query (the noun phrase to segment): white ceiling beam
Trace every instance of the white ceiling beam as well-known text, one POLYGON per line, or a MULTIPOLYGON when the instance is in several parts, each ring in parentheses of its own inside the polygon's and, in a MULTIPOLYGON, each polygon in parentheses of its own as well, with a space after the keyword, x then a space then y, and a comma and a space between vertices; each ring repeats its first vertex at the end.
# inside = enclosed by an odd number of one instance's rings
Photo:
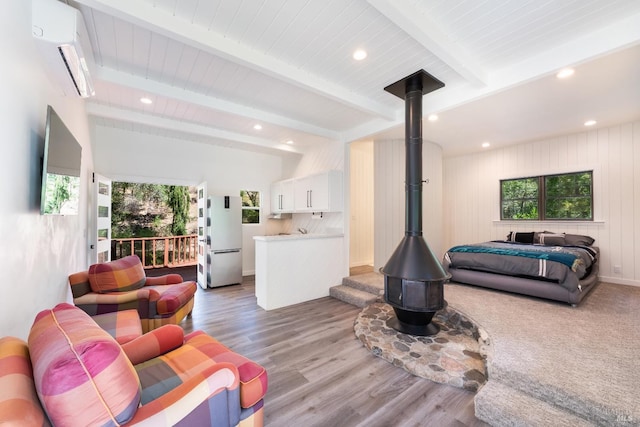
MULTIPOLYGON (((472 88, 468 85, 446 86, 425 96, 423 111, 423 118, 432 113, 440 113, 460 106, 554 74, 562 68, 569 66, 578 66, 598 58, 629 47, 640 44, 640 14, 635 14, 609 25, 560 45, 552 47, 519 63, 510 65, 502 69, 494 70, 489 76, 486 86, 472 88)), ((374 120, 341 134, 341 141, 350 142, 399 126, 403 121, 385 122, 374 120)))
POLYGON ((422 13, 416 7, 406 0, 368 0, 368 3, 389 19, 397 26, 404 31, 473 85, 478 86, 483 86, 487 84, 487 73, 465 49, 450 39, 439 27, 437 23, 422 13))
POLYGON ((217 98, 186 90, 166 84, 106 67, 97 67, 95 71, 96 79, 120 86, 124 86, 159 96, 173 99, 179 101, 226 113, 233 114, 250 119, 290 129, 335 140, 339 139, 339 133, 304 122, 298 121, 287 117, 217 98))
POLYGON ((270 140, 213 128, 203 125, 181 121, 119 108, 88 102, 86 106, 87 115, 108 118, 129 123, 134 123, 167 130, 186 133, 257 146, 282 151, 299 153, 301 152, 294 147, 270 140))
POLYGON ((396 118, 397 110, 386 105, 357 94, 346 88, 323 79, 307 70, 287 63, 277 58, 255 50, 248 46, 229 39, 217 33, 162 12, 159 8, 149 7, 147 3, 128 0, 76 0, 77 3, 87 6, 183 43, 290 84, 312 92, 368 114, 391 120, 396 118))

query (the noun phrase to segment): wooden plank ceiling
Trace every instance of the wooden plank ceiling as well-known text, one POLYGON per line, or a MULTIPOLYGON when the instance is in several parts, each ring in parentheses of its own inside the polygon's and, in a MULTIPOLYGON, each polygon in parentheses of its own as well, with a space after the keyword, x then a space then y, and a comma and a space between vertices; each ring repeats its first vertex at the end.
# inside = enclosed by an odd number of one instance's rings
MULTIPOLYGON (((552 1, 528 0, 324 0, 67 0, 81 11, 88 28, 95 62, 96 96, 87 100, 87 108, 95 124, 264 151, 282 150, 302 152, 332 139, 347 142, 363 139, 402 138, 403 102, 382 90, 385 86, 422 68, 446 83, 446 87, 424 97, 424 113, 438 113, 441 119, 436 124, 424 122, 429 139, 442 145, 446 155, 477 150, 480 141, 490 137, 498 144, 516 143, 524 139, 580 130, 574 114, 531 128, 526 117, 510 119, 509 131, 499 132, 505 124, 499 117, 482 117, 482 113, 492 109, 492 98, 513 95, 506 104, 541 111, 551 102, 562 102, 566 108, 597 115, 599 101, 584 94, 604 82, 582 80, 579 101, 573 95, 552 101, 556 83, 551 75, 564 66, 595 67, 598 60, 617 53, 622 69, 615 77, 618 85, 629 85, 615 94, 623 98, 639 86, 633 74, 640 44, 640 3, 636 0, 574 0, 552 1), (351 53, 361 47, 369 53, 364 61, 354 61, 351 53), (155 101, 150 106, 139 102, 143 95, 155 101), (524 89, 537 83, 534 96, 524 89), (253 128, 256 123, 263 125, 259 132, 253 128)), ((625 106, 615 117, 640 117, 640 100, 614 99, 606 104, 625 106)))

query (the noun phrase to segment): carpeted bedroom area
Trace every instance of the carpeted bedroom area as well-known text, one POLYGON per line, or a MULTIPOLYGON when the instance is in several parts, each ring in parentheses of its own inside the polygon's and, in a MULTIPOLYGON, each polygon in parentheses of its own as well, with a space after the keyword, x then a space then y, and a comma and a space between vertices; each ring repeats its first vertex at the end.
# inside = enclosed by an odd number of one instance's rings
POLYGON ((476 396, 476 416, 495 426, 518 425, 552 425, 556 426, 601 425, 640 425, 640 400, 638 396, 640 373, 637 363, 640 346, 640 288, 628 286, 600 283, 579 306, 574 308, 564 304, 455 284, 448 284, 445 289, 445 297, 451 306, 464 313, 487 331, 490 341, 487 363, 489 380, 476 396))
MULTIPOLYGON (((567 304, 453 283, 445 284, 445 297, 450 307, 460 312, 488 334, 489 344, 486 348, 488 382, 476 393, 475 410, 478 418, 494 426, 589 426, 593 425, 630 426, 640 425, 640 370, 637 363, 640 350, 640 288, 629 286, 601 283, 575 308, 567 304)), ((375 278, 369 274, 366 278, 369 282, 375 278)))

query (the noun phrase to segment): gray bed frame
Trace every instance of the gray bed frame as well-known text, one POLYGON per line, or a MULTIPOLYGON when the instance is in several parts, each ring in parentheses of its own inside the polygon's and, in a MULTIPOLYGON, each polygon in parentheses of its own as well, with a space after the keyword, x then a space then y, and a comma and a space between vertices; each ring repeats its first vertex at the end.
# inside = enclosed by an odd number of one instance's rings
POLYGON ((474 285, 493 289, 559 301, 568 303, 575 307, 594 288, 598 282, 598 262, 593 266, 589 275, 578 281, 576 276, 572 276, 579 284, 576 290, 572 292, 557 283, 538 280, 534 278, 517 277, 486 272, 467 269, 450 268, 448 263, 445 259, 444 267, 451 275, 452 282, 474 285))

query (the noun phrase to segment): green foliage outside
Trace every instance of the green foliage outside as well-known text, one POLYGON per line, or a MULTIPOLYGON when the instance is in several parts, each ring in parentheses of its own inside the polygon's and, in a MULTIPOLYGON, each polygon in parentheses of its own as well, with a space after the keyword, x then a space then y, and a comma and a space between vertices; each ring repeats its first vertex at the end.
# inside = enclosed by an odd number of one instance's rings
POLYGON ((592 196, 592 172, 581 172, 583 173, 549 176, 545 177, 546 200, 545 209, 545 215, 546 219, 592 219, 592 208, 591 204, 592 196))
POLYGON ((144 184, 117 182, 113 182, 112 191, 112 235, 113 239, 132 237, 160 237, 195 233, 195 229, 191 231, 188 224, 196 218, 190 218, 191 197, 189 193, 189 187, 152 184, 144 184))
POLYGON ((242 224, 256 224, 260 223, 260 195, 258 191, 246 191, 242 190, 240 195, 242 200, 242 224))
POLYGON ((538 219, 538 178, 525 178, 521 179, 505 180, 501 182, 502 200, 502 219, 538 219))
POLYGON ((535 220, 542 219, 551 220, 555 219, 566 220, 593 220, 592 199, 592 171, 567 174, 507 180, 501 181, 501 196, 502 200, 501 213, 502 219, 526 219, 535 220), (540 216, 540 206, 544 206, 544 216, 540 216))
POLYGON ((44 197, 43 204, 44 202, 43 214, 77 214, 79 196, 80 178, 72 176, 48 173, 46 176, 44 197))
POLYGON ((167 195, 167 203, 173 214, 173 220, 171 226, 171 231, 172 235, 187 235, 187 223, 189 220, 190 197, 188 188, 183 186, 175 186, 171 185, 166 189, 167 195))

